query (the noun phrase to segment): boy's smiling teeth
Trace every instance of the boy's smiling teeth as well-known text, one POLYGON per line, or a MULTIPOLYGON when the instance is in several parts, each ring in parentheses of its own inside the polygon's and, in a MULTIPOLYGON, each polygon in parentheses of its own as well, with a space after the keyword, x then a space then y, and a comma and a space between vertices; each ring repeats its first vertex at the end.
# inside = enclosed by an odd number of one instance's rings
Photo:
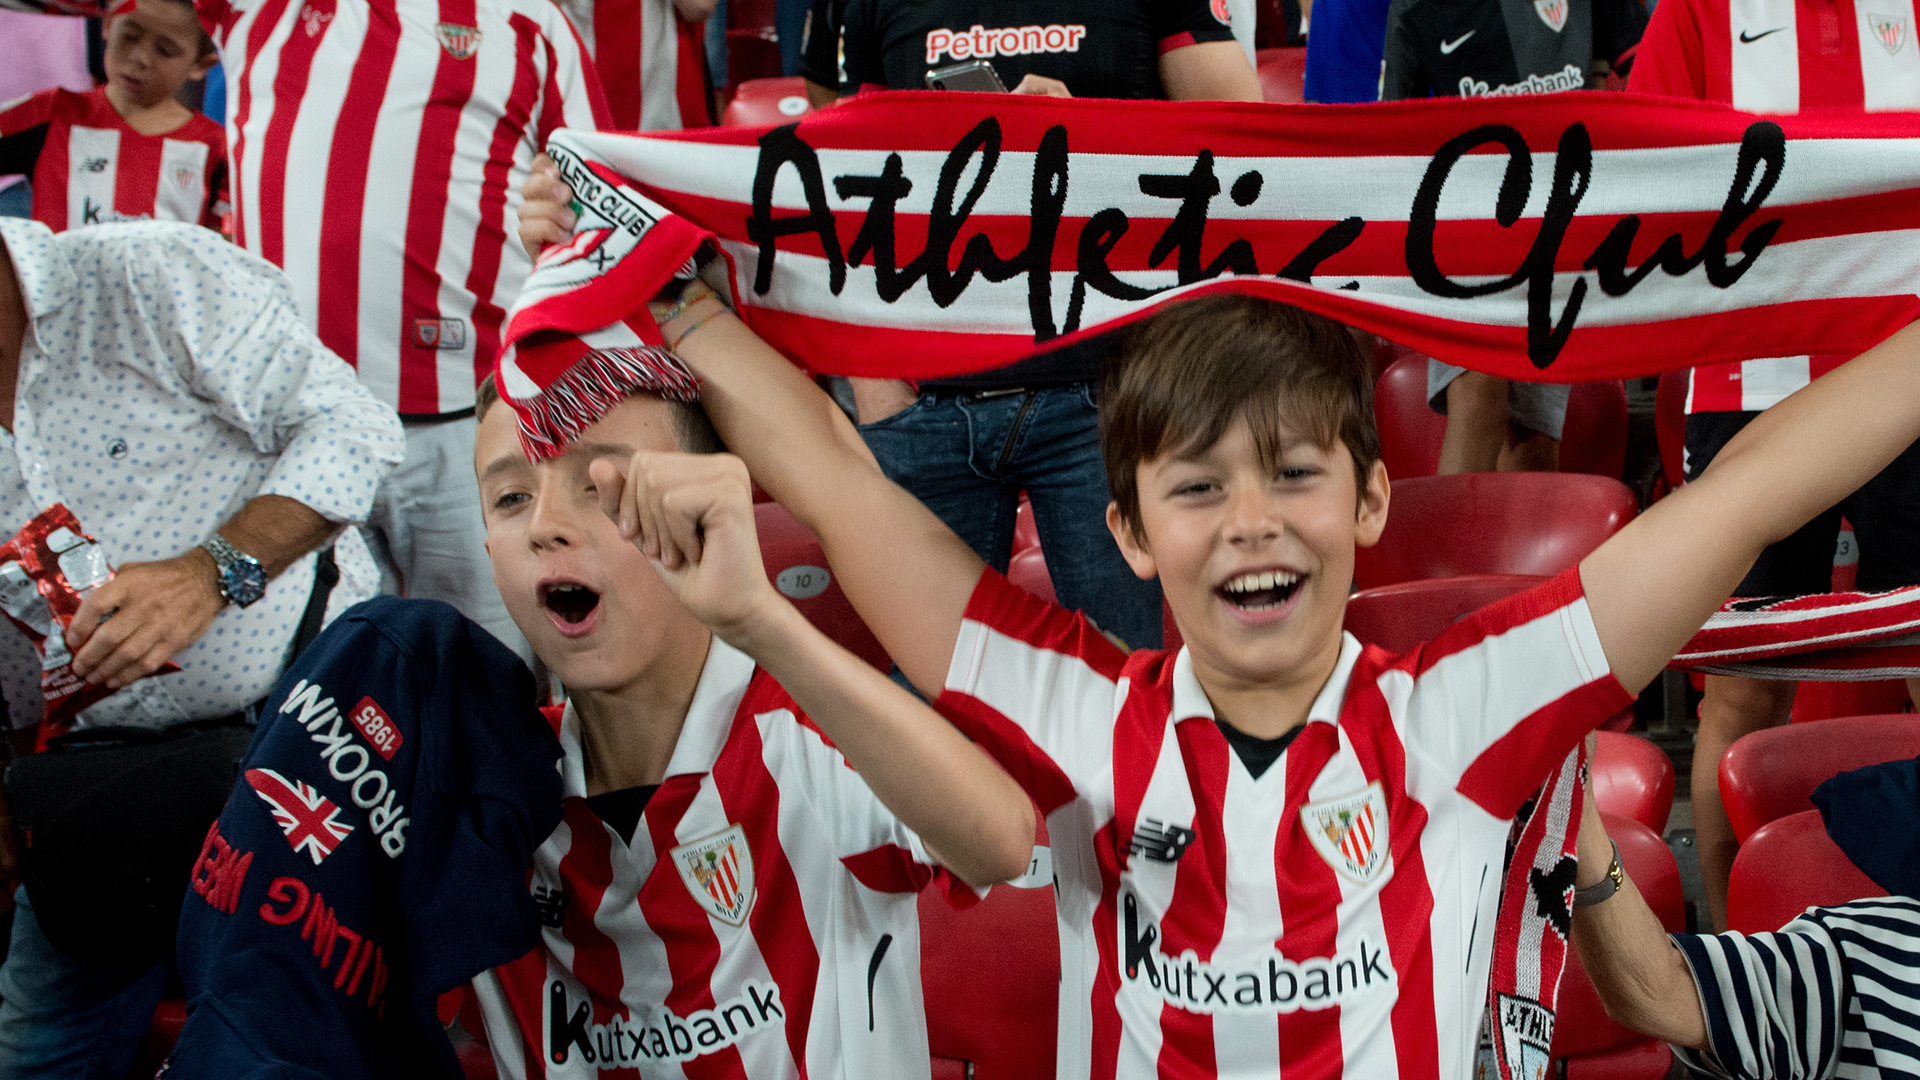
POLYGON ((1269 570, 1244 573, 1229 579, 1218 591, 1226 601, 1245 611, 1256 612, 1268 610, 1281 606, 1294 594, 1303 575, 1281 570, 1269 570))

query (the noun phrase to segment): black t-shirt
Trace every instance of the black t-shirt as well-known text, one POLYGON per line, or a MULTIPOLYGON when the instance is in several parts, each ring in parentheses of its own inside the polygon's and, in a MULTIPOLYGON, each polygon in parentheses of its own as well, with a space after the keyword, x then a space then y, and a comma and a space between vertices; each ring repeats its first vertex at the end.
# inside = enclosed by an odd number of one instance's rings
POLYGON ((1216 720, 1216 724, 1232 750, 1255 779, 1260 778, 1280 757, 1304 728, 1304 725, 1294 727, 1280 736, 1270 739, 1261 738, 1243 732, 1224 721, 1216 720))
MULTIPOLYGON (((1381 98, 1385 100, 1432 96, 1474 96, 1553 92, 1586 88, 1590 65, 1596 54, 1596 9, 1611 6, 1640 7, 1634 0, 1518 0, 1394 0, 1389 7, 1381 98)), ((1598 56, 1609 58, 1625 48, 1599 42, 1598 56)))
POLYGON ((1058 79, 1076 96, 1137 99, 1166 97, 1157 72, 1161 52, 1193 43, 1234 40, 1225 17, 1225 0, 894 0, 845 0, 842 33, 846 76, 852 88, 871 85, 895 89, 925 89, 927 71, 979 58, 991 62, 1004 85, 1011 89, 1028 73, 1058 79))
POLYGON ((588 796, 585 800, 587 808, 631 843, 632 839, 646 807, 658 789, 658 785, 641 785, 588 796))

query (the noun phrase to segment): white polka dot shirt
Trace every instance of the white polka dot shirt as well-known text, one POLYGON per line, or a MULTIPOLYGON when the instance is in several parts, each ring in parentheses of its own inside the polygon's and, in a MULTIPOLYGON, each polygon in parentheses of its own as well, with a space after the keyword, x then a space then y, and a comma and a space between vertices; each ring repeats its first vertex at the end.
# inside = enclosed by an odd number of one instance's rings
MULTIPOLYGON (((11 436, 0 430, 0 526, 8 537, 48 505, 65 503, 116 565, 175 557, 195 547, 257 495, 274 494, 298 500, 334 522, 364 521, 378 483, 405 453, 397 415, 363 388, 350 367, 320 343, 302 321, 281 272, 201 227, 161 222, 119 224, 55 234, 33 221, 0 218, 0 234, 20 281, 29 323, 22 345, 11 436)), ((182 671, 142 680, 87 710, 82 723, 154 726, 231 714, 266 695, 276 680, 314 582, 311 554, 272 581, 263 599, 245 609, 228 606, 201 639, 174 657, 182 671)), ((18 723, 39 711, 39 702, 9 702, 18 723)), ((347 530, 342 544, 358 544, 356 530, 347 530)))

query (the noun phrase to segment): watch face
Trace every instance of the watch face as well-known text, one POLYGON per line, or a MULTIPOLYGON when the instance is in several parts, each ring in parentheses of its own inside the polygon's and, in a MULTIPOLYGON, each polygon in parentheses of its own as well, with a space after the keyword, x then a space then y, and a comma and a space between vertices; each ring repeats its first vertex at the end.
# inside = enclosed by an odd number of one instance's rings
POLYGON ((245 607, 261 598, 265 592, 266 580, 264 570, 258 562, 250 558, 243 557, 228 567, 222 575, 223 587, 229 599, 238 606, 245 607))

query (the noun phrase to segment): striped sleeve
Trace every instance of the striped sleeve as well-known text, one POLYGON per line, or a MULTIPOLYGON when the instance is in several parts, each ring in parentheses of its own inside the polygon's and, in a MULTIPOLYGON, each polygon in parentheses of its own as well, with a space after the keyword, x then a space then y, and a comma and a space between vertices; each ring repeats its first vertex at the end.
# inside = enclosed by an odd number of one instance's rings
POLYGON ((1689 965, 1695 981, 1712 1048, 1710 1054, 1678 1047, 1676 1051, 1697 1072, 1737 1080, 1815 1080, 1833 1075, 1839 1058, 1845 999, 1841 952, 1829 931, 1815 918, 1801 917, 1777 932, 1746 935, 1731 933, 1714 936, 1678 934, 1671 937, 1689 965))
POLYGON ((991 569, 984 570, 968 605, 938 708, 993 756, 1047 813, 1075 797, 1108 790, 1104 780, 1111 775, 1115 710, 1123 692, 1118 684, 1126 654, 1082 616, 1034 597, 991 569))
POLYGON ((1428 764, 1454 780, 1458 791, 1497 817, 1511 817, 1586 734, 1634 701, 1612 674, 1593 624, 1576 567, 1534 588, 1481 609, 1402 659, 1399 667, 1413 678, 1406 706, 1395 717, 1402 739, 1428 764))

